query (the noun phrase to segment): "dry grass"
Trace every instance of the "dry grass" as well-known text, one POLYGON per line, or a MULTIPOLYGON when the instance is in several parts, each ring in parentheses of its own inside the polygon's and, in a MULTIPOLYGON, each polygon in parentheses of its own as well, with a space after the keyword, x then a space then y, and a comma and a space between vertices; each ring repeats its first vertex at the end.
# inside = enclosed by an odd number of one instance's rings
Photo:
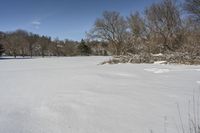
POLYGON ((188 110, 188 115, 187 124, 188 122, 187 126, 184 126, 183 121, 183 115, 181 113, 181 109, 177 103, 178 115, 179 113, 180 126, 178 129, 177 127, 178 133, 200 133, 200 88, 196 93, 194 89, 193 96, 193 97, 191 101, 189 101, 188 110))

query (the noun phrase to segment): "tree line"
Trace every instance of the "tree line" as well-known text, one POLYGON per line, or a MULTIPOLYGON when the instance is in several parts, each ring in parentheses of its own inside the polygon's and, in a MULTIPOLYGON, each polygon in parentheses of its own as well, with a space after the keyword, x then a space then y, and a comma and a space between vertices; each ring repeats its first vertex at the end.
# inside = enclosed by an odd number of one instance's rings
POLYGON ((64 56, 87 55, 122 55, 130 53, 134 54, 143 53, 160 53, 181 52, 185 52, 195 56, 200 56, 200 0, 185 0, 184 3, 179 3, 174 0, 163 0, 160 2, 154 3, 145 9, 142 13, 138 12, 134 12, 127 16, 122 16, 119 12, 113 11, 104 11, 102 17, 96 19, 94 25, 88 33, 86 33, 87 37, 86 39, 80 42, 69 40, 61 40, 35 34, 22 30, 17 30, 13 32, 5 32, 7 33, 0 32, 0 55, 3 53, 9 56, 43 56, 64 56))
POLYGON ((4 54, 8 56, 14 56, 15 58, 18 56, 24 56, 22 57, 28 56, 32 57, 33 56, 43 56, 41 57, 50 56, 66 56, 87 55, 103 55, 101 52, 102 49, 95 51, 94 49, 95 44, 99 44, 100 46, 105 45, 100 42, 96 41, 91 41, 89 42, 82 39, 81 42, 69 40, 67 38, 66 40, 52 39, 51 37, 45 36, 39 36, 41 35, 31 33, 24 30, 17 30, 13 32, 9 32, 3 33, 5 32, 0 32, 0 55, 4 54))
POLYGON ((107 42, 111 45, 111 52, 116 55, 121 55, 129 53, 137 54, 140 53, 159 53, 182 52, 187 52, 193 55, 200 55, 200 0, 187 0, 183 3, 179 3, 174 0, 162 0, 161 2, 155 3, 151 5, 145 9, 144 13, 136 12, 132 13, 127 17, 122 16, 119 12, 111 11, 104 11, 102 17, 97 19, 92 29, 87 35, 91 40, 95 39, 107 42))

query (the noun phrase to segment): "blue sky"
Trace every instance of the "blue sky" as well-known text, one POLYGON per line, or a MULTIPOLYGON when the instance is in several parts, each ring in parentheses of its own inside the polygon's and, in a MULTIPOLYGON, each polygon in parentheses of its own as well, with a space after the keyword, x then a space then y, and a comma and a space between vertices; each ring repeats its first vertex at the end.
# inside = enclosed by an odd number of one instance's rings
POLYGON ((92 26, 96 18, 101 17, 102 12, 106 10, 111 11, 119 11, 122 15, 127 16, 132 12, 137 11, 141 11, 152 3, 161 0, 0 0, 0 31, 12 31, 18 29, 23 29, 37 34, 50 36, 53 38, 66 39, 79 40, 85 37, 85 32, 89 30, 92 26))

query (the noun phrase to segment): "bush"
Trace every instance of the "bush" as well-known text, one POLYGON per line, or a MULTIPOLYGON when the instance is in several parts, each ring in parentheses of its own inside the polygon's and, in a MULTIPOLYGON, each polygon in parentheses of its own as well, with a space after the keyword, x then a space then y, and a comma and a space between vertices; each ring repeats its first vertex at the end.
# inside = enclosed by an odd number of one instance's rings
POLYGON ((166 64, 178 64, 195 65, 199 65, 200 63, 200 57, 198 56, 193 55, 186 53, 172 52, 174 53, 162 54, 149 54, 145 53, 137 54, 131 54, 118 56, 114 56, 111 60, 103 62, 102 64, 106 64, 106 63, 110 64, 125 63, 149 63, 162 62, 166 64))

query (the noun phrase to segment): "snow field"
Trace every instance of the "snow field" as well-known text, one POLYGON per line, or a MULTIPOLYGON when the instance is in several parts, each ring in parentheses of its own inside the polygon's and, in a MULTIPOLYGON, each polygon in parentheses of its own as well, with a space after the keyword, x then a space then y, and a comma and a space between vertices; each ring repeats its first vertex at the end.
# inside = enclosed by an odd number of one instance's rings
POLYGON ((180 127, 177 108, 177 104, 179 104, 185 127, 187 126, 188 101, 191 100, 195 89, 195 96, 198 92, 200 84, 200 66, 171 65, 151 64, 137 64, 97 65, 103 61, 108 60, 109 57, 64 57, 60 58, 51 58, 19 59, 0 60, 0 133, 133 133, 148 133, 152 130, 160 133, 164 132, 165 125, 168 133, 177 133, 177 127, 180 127))

